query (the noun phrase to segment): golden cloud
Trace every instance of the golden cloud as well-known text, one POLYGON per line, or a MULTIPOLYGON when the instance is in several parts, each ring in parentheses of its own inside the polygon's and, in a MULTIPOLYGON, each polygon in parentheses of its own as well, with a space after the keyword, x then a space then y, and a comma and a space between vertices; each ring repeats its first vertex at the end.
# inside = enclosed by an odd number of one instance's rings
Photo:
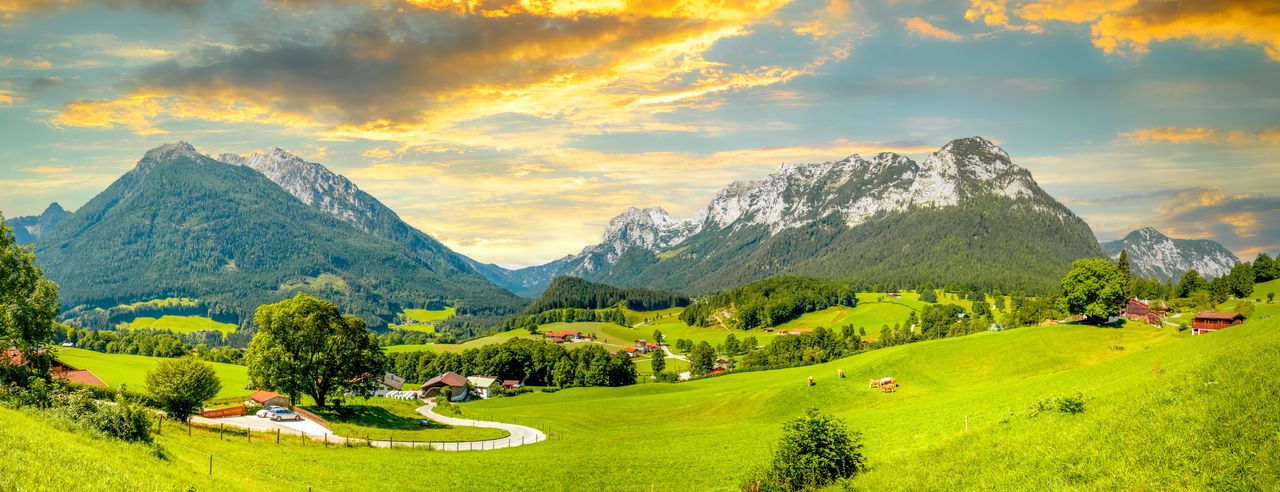
POLYGON ((955 42, 965 40, 964 36, 941 28, 936 26, 924 19, 919 17, 913 17, 911 18, 901 19, 907 31, 923 37, 955 42))
POLYGON ((11 90, 4 89, 0 89, 0 104, 13 104, 15 100, 15 96, 11 90))
POLYGON ((1121 133, 1119 137, 1132 141, 1142 143, 1218 143, 1241 144, 1262 143, 1266 144, 1280 142, 1280 126, 1257 131, 1236 130, 1224 131, 1213 128, 1194 128, 1160 127, 1158 128, 1143 128, 1121 133))
MULTIPOLYGON (((142 134, 163 133, 163 121, 187 119, 223 122, 251 122, 311 129, 318 138, 395 141, 420 148, 463 149, 472 147, 507 148, 528 145, 560 145, 578 135, 629 131, 702 131, 698 126, 663 122, 660 115, 676 110, 715 108, 714 94, 782 84, 813 73, 824 64, 848 56, 847 44, 822 41, 814 57, 797 64, 728 65, 706 57, 720 41, 749 34, 753 26, 768 21, 787 0, 593 1, 560 2, 524 1, 421 1, 399 11, 375 11, 307 45, 291 41, 249 48, 213 48, 153 66, 137 75, 133 88, 116 99, 70 101, 52 121, 56 125, 127 129, 142 134), (423 32, 414 25, 442 25, 440 32, 423 32)), ((846 3, 836 0, 820 11, 845 16, 846 3)), ((837 33, 815 28, 805 33, 816 38, 837 33)))
POLYGON ((1022 26, 1038 29, 1046 22, 1058 22, 1090 24, 1093 44, 1108 54, 1146 53, 1152 43, 1176 40, 1190 40, 1210 49, 1241 44, 1261 47, 1272 60, 1280 61, 1280 11, 1272 0, 1179 0, 1157 1, 1119 0, 1051 0, 1019 2, 1011 9, 1009 0, 972 0, 965 17, 971 21, 981 20, 988 25, 1011 28, 1018 28, 1011 22, 1010 9, 1018 19, 1027 22, 1022 26))

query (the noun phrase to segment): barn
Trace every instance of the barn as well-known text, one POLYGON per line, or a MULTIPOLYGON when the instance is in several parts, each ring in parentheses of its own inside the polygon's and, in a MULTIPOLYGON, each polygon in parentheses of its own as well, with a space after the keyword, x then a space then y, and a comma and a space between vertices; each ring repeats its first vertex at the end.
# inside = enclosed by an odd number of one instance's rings
POLYGON ((1195 336, 1213 332, 1232 326, 1240 324, 1245 320, 1244 316, 1238 313, 1225 313, 1219 312, 1208 311, 1197 314, 1193 320, 1192 335, 1195 336))

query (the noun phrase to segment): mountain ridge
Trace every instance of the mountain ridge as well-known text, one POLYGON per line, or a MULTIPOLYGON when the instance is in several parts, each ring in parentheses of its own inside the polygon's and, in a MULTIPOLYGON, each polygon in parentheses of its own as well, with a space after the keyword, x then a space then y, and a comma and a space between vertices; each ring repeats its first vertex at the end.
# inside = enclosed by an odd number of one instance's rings
POLYGON ((1131 232, 1121 239, 1101 243, 1101 247, 1113 260, 1119 257, 1121 250, 1125 250, 1133 275, 1165 281, 1177 281, 1188 269, 1194 269, 1205 278, 1213 278, 1228 274, 1234 265, 1240 261, 1232 252, 1216 241, 1204 239, 1182 239, 1172 238, 1151 227, 1144 227, 1131 232))

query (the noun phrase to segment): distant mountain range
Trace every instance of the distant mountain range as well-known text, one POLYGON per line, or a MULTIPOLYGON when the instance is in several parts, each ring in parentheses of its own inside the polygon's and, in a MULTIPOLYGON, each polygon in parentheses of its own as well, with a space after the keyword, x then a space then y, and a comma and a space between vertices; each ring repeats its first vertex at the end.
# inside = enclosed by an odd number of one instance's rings
POLYGON ((1027 170, 1013 164, 1008 154, 984 137, 954 140, 919 163, 899 154, 881 153, 866 159, 857 155, 826 163, 789 166, 758 181, 732 183, 694 216, 678 220, 660 208, 629 209, 609 222, 601 243, 547 264, 509 272, 504 285, 521 293, 534 293, 557 275, 571 275, 617 285, 705 293, 782 273, 825 277, 912 288, 926 283, 1006 290, 1051 291, 1075 258, 1103 255, 1087 224, 1040 188, 1027 170))
POLYGON ((38 216, 28 216, 11 218, 6 223, 14 229, 15 241, 20 244, 32 244, 39 238, 49 232, 54 230, 72 215, 55 202, 51 204, 38 216))
POLYGON ((198 298, 215 314, 247 320, 259 304, 285 298, 300 290, 320 294, 379 327, 404 308, 447 303, 465 314, 505 314, 517 311, 527 303, 484 279, 465 259, 399 220, 393 212, 340 176, 281 151, 239 159, 232 165, 201 154, 184 142, 149 150, 136 166, 53 230, 40 233, 33 244, 44 273, 60 285, 61 302, 67 306, 107 306, 149 299, 179 296, 198 298))
POLYGON ((1148 227, 1133 231, 1120 240, 1102 243, 1102 247, 1112 259, 1118 259, 1121 251, 1125 249, 1132 274, 1142 277, 1175 282, 1189 269, 1195 269, 1202 277, 1215 278, 1230 273, 1232 267, 1240 261, 1232 252, 1214 240, 1194 240, 1169 238, 1153 228, 1148 227))

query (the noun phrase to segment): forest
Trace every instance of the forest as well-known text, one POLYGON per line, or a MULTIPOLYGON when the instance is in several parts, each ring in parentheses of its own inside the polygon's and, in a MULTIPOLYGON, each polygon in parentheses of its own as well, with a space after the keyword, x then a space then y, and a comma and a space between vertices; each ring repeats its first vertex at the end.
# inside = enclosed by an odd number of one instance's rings
POLYGON ((839 305, 853 307, 857 305, 856 291, 848 284, 829 280, 791 276, 778 276, 748 284, 697 300, 686 307, 679 317, 687 324, 697 326, 708 326, 720 322, 735 328, 748 329, 774 326, 798 317, 804 313, 816 311, 839 305))

